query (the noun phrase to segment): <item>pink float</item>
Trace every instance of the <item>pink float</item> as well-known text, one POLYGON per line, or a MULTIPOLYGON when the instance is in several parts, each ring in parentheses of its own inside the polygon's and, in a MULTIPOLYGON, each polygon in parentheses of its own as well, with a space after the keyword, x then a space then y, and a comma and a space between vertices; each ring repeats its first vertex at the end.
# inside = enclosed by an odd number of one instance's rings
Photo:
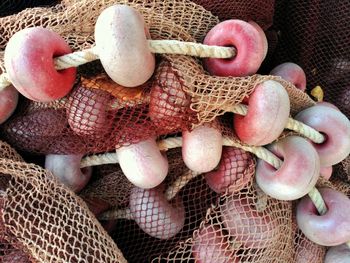
POLYGON ((76 193, 83 189, 88 182, 92 174, 92 167, 87 167, 80 170, 80 163, 83 155, 62 155, 50 154, 46 156, 45 163, 45 168, 53 173, 58 179, 61 182, 67 186, 76 193))
POLYGON ((273 80, 269 80, 257 85, 248 100, 248 111, 246 116, 243 116, 235 114, 234 119, 234 128, 239 139, 248 144, 258 146, 269 144, 279 137, 287 123, 290 111, 290 104, 288 94, 281 84, 273 80))
POLYGON ((0 106, 1 104, 0 111, 0 124, 4 123, 12 114, 15 110, 17 106, 18 100, 18 93, 16 89, 11 85, 2 90, 0 90, 0 106))
POLYGON ((126 87, 134 87, 144 84, 152 75, 155 68, 155 58, 149 48, 147 40, 150 36, 141 14, 131 7, 126 5, 114 5, 104 10, 98 18, 95 27, 95 33, 96 45, 101 62, 108 75, 117 83, 126 87))
POLYGON ((112 120, 108 120, 108 104, 109 100, 106 100, 101 93, 103 93, 99 90, 91 89, 87 89, 83 87, 79 87, 70 94, 68 101, 67 114, 68 122, 70 127, 76 134, 84 136, 85 135, 96 135, 100 134, 111 125, 112 120))
POLYGON ((261 45, 263 46, 263 55, 264 53, 263 59, 265 59, 268 52, 268 41, 266 37, 265 33, 261 27, 257 23, 253 21, 252 21, 247 22, 251 25, 259 32, 260 36, 260 37, 262 41, 261 45))
POLYGON ((232 196, 227 197, 224 204, 220 207, 221 215, 222 215, 221 220, 226 229, 232 237, 234 242, 241 244, 245 247, 252 248, 261 249, 269 246, 269 244, 275 242, 278 235, 276 232, 277 230, 277 221, 273 220, 265 211, 258 212, 250 202, 252 199, 245 198, 241 195, 239 200, 236 196, 230 195, 232 196))
POLYGON ((182 153, 183 159, 187 167, 192 170, 196 172, 201 173, 208 172, 214 169, 219 163, 221 158, 222 150, 222 140, 223 140, 221 132, 216 128, 204 125, 202 125, 197 127, 191 131, 183 131, 182 135, 183 139, 182 153))
POLYGON ((234 250, 230 246, 228 239, 223 233, 219 226, 213 225, 205 225, 194 238, 193 243, 192 249, 192 253, 196 263, 236 263, 240 262, 239 258, 236 254, 234 250))
POLYGON ((350 199, 343 194, 329 188, 321 188, 319 190, 328 210, 324 215, 319 215, 313 203, 309 197, 305 196, 298 204, 296 213, 298 226, 305 235, 307 237, 312 241, 320 245, 327 246, 337 246, 350 240, 350 199))
POLYGON ((31 100, 43 102, 49 102, 66 96, 72 88, 76 77, 76 67, 58 71, 55 68, 53 58, 66 54, 71 53, 71 50, 67 43, 57 33, 41 27, 35 27, 22 30, 13 35, 6 46, 4 58, 5 66, 11 82, 20 93, 31 100))
POLYGON ((294 136, 290 136, 272 144, 267 148, 279 157, 283 159, 283 165, 277 170, 265 161, 261 159, 258 160, 256 171, 256 182, 263 191, 270 196, 280 200, 294 200, 300 198, 309 192, 315 185, 319 177, 320 163, 318 155, 311 143, 300 137, 294 136))
POLYGON ((326 254, 324 261, 324 263, 349 263, 350 261, 350 248, 345 244, 337 246, 336 246, 329 248, 326 254))
POLYGON ((331 166, 338 163, 347 157, 350 153, 350 122, 346 116, 338 110, 331 107, 320 105, 316 105, 302 111, 295 116, 295 119, 300 121, 313 128, 325 135, 325 142, 319 144, 313 143, 314 146, 318 153, 320 158, 321 166, 331 166))
POLYGON ((209 58, 204 60, 204 65, 210 74, 220 76, 245 76, 255 74, 259 68, 264 58, 264 47, 262 37, 258 31, 253 25, 241 20, 227 20, 220 23, 215 26, 209 31, 204 40, 204 44, 208 45, 227 46, 232 46, 236 48, 237 52, 236 56, 231 59, 221 59, 209 58))
POLYGON ((294 85, 299 89, 303 91, 307 90, 306 89, 306 77, 305 73, 302 68, 298 65, 294 63, 290 62, 286 62, 275 67, 270 73, 270 75, 280 76, 281 77, 285 80, 290 82, 294 85))
POLYGON ((161 153, 154 138, 149 138, 151 139, 146 140, 116 149, 116 151, 120 166, 123 172, 129 181, 138 187, 147 189, 155 187, 162 183, 166 176, 168 172, 168 162, 165 154, 161 153))
POLYGON ((173 237, 180 232, 184 225, 185 219, 185 210, 181 199, 177 196, 170 204, 166 199, 163 193, 164 189, 164 185, 160 185, 158 188, 149 189, 133 188, 130 195, 130 205, 129 205, 132 217, 142 230, 150 236, 160 239, 168 239, 173 237))

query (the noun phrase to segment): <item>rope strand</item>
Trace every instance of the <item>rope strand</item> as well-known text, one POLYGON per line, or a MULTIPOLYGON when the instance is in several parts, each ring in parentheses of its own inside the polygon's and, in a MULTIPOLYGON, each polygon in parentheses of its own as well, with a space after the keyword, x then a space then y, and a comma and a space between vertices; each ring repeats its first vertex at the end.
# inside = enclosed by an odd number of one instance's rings
POLYGON ((190 170, 188 170, 174 181, 171 186, 166 189, 165 196, 168 201, 172 200, 182 188, 188 184, 188 182, 197 177, 197 176, 201 174, 190 170))
POLYGON ((232 47, 211 46, 203 44, 191 42, 186 42, 175 40, 148 40, 149 48, 152 53, 165 54, 178 54, 198 57, 205 58, 230 58, 236 56, 236 49, 232 47))
POLYGON ((124 219, 128 219, 133 220, 133 217, 129 208, 122 209, 118 208, 113 208, 109 210, 102 213, 99 217, 100 220, 107 220, 124 219))
POLYGON ((6 87, 11 85, 11 83, 9 79, 9 75, 6 73, 4 73, 0 75, 0 91, 6 88, 6 87))
POLYGON ((80 164, 80 168, 82 168, 92 166, 97 166, 107 164, 114 164, 119 162, 116 152, 113 153, 108 153, 95 155, 87 156, 82 159, 80 164))
POLYGON ((81 51, 79 51, 68 54, 55 58, 54 59, 54 63, 55 67, 57 70, 61 70, 73 67, 77 67, 79 66, 98 59, 99 58, 95 47, 81 51))
MULTIPOLYGON (((192 42, 184 42, 176 40, 148 40, 150 50, 154 53, 180 54, 201 57, 224 58, 229 58, 236 55, 236 50, 230 47, 210 46, 192 42)), ((72 67, 77 67, 84 64, 98 59, 98 52, 97 47, 92 47, 92 48, 67 54, 54 59, 55 68, 58 70, 66 69, 72 67)), ((325 139, 321 133, 306 125, 291 118, 289 118, 286 128, 297 132, 317 143, 322 143, 325 139)), ((246 115, 248 111, 247 106, 242 104, 238 104, 229 109, 231 112, 242 115, 246 115)), ((0 77, 0 91, 11 84, 7 73, 3 73, 0 77)), ((113 109, 118 109, 120 106, 117 101, 109 106, 113 109)), ((145 98, 145 102, 149 101, 149 98, 145 98)))

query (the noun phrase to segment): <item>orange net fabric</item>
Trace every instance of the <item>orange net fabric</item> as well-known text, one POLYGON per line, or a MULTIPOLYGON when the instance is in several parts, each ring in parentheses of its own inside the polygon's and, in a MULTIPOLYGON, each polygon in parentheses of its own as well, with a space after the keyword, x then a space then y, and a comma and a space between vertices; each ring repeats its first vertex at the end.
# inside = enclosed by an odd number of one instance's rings
MULTIPOLYGON (((295 227, 292 203, 269 198, 254 183, 255 161, 251 155, 242 161, 244 153, 239 151, 236 165, 224 164, 224 171, 241 171, 227 191, 218 193, 211 189, 205 174, 193 175, 189 180, 182 176, 189 175, 178 148, 168 151, 169 172, 165 181, 159 188, 151 190, 138 190, 125 178, 118 163, 95 167, 90 183, 77 195, 61 185, 53 175, 38 165, 26 163, 8 144, 0 143, 0 231, 0 259, 4 262, 22 262, 150 262, 264 262, 298 262, 298 258, 321 263, 326 249, 312 243, 295 227), (171 197, 165 197, 174 184, 183 186, 171 197), (103 218, 104 212, 114 210, 114 219, 103 218), (169 207, 168 211, 162 210, 160 203, 169 207)), ((272 78, 284 86, 290 97, 292 116, 315 103, 310 97, 279 77, 258 74, 245 77, 212 77, 204 70, 200 59, 179 55, 158 55, 155 73, 147 83, 133 89, 127 89, 113 82, 105 73, 99 61, 89 63, 78 68, 78 75, 73 90, 63 99, 49 103, 32 102, 22 98, 14 115, 0 127, 0 137, 25 156, 32 155, 36 163, 44 154, 89 154, 106 152, 153 137, 166 138, 199 125, 217 120, 216 127, 225 135, 239 142, 233 133, 231 107, 250 95, 257 84, 272 78)), ((10 16, 0 18, 0 69, 4 72, 3 53, 7 42, 14 33, 27 27, 42 26, 59 33, 75 51, 90 48, 94 43, 94 25, 100 12, 113 4, 128 4, 140 12, 149 28, 152 39, 173 39, 187 41, 202 42, 207 32, 221 20, 232 18, 257 21, 266 31, 269 42, 268 57, 259 73, 265 73, 275 65, 290 60, 300 64, 306 71, 308 78, 308 90, 319 84, 325 89, 326 98, 335 103, 344 113, 348 114, 349 66, 346 58, 349 46, 345 41, 348 30, 341 21, 347 17, 338 15, 340 9, 343 15, 349 8, 348 2, 337 5, 315 1, 311 4, 287 1, 244 1, 174 0, 170 1, 148 0, 64 0, 55 6, 31 8, 10 16), (327 16, 322 15, 329 8, 338 22, 332 26, 326 23, 327 16)), ((347 192, 348 186, 344 181, 349 179, 349 157, 344 162, 336 166, 334 176, 343 179, 333 186, 347 192)))

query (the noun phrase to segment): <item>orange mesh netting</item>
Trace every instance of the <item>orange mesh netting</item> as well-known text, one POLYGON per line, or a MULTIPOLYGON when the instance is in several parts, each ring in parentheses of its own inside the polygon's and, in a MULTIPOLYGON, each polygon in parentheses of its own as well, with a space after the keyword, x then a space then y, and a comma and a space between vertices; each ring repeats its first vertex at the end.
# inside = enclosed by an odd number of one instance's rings
MULTIPOLYGON (((77 195, 61 185, 53 175, 38 165, 26 163, 14 150, 22 151, 24 157, 31 155, 36 164, 44 154, 84 154, 103 153, 153 137, 166 138, 201 124, 219 120, 214 126, 239 144, 233 133, 231 108, 251 94, 257 84, 272 78, 285 87, 290 97, 292 116, 315 103, 310 97, 279 77, 259 75, 235 78, 210 76, 203 68, 200 59, 181 55, 158 55, 156 70, 151 79, 141 86, 131 89, 127 89, 113 82, 105 73, 98 60, 79 67, 76 82, 72 91, 63 99, 49 103, 32 102, 22 97, 14 115, 0 127, 0 138, 10 144, 0 143, 0 231, 0 261, 5 262, 127 262, 231 262, 304 262, 322 262, 326 249, 309 241, 295 225, 292 202, 280 201, 269 197, 256 186, 254 179, 255 159, 244 151, 236 150, 237 163, 224 163, 225 172, 239 172, 226 192, 216 193, 210 187, 205 174, 192 174, 182 160, 180 148, 167 151, 169 172, 164 183, 155 189, 145 190, 134 187, 124 176, 118 163, 95 167, 89 184, 77 195), (162 210, 162 205, 169 207, 168 211, 162 210)), ((349 52, 347 19, 349 15, 350 4, 346 2, 336 5, 319 1, 305 3, 280 0, 259 1, 159 0, 64 0, 56 6, 54 1, 28 1, 26 7, 50 4, 52 6, 31 8, 10 16, 0 18, 0 71, 4 72, 3 53, 7 43, 14 33, 27 27, 42 26, 60 34, 75 52, 94 46, 94 25, 100 12, 113 4, 127 4, 138 10, 144 18, 153 39, 169 39, 202 42, 207 32, 221 20, 232 18, 256 21, 266 32, 269 43, 268 56, 259 73, 266 73, 277 64, 290 60, 301 65, 308 76, 308 91, 318 84, 325 90, 325 100, 331 101, 349 116, 349 62, 346 56, 349 52), (331 20, 328 12, 334 14, 331 20)), ((344 181, 350 179, 349 158, 334 168, 334 176, 343 181, 328 185, 347 193, 348 186, 344 181)), ((9 8, 9 0, 0 5, 0 16, 14 13, 24 8, 20 0, 9 8)))

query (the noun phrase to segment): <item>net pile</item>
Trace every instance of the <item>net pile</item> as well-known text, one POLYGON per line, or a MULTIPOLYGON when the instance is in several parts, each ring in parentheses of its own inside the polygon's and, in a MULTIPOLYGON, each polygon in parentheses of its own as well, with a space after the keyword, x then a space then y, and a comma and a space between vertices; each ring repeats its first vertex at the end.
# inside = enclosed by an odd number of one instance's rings
POLYGON ((1 141, 0 170, 2 179, 1 200, 1 246, 6 248, 1 250, 0 257, 4 263, 6 258, 14 260, 10 257, 22 257, 24 262, 29 262, 26 257, 36 262, 80 262, 84 260, 88 262, 125 262, 125 261, 116 245, 89 211, 85 203, 69 190, 60 184, 54 176, 37 165, 27 163, 9 146, 1 141))
MULTIPOLYGON (((294 262, 299 255, 310 255, 310 262, 322 262, 325 249, 315 245, 306 239, 293 223, 293 204, 268 197, 259 190, 252 179, 237 191, 218 194, 211 190, 202 174, 190 180, 169 203, 174 206, 182 206, 185 220, 181 229, 175 236, 164 240, 147 235, 135 221, 126 217, 133 186, 126 180, 118 165, 105 165, 94 169, 93 177, 89 184, 79 195, 82 200, 55 180, 52 175, 38 166, 25 163, 9 147, 0 154, 1 186, 6 195, 2 204, 2 219, 0 239, 0 258, 4 261, 7 254, 15 253, 34 262, 122 262, 176 262, 191 262, 203 252, 200 248, 215 249, 221 253, 213 253, 209 262, 224 262, 223 257, 244 262, 294 262), (118 220, 97 222, 98 215, 112 207, 121 212, 118 220)), ((47 104, 29 101, 22 98, 15 114, 1 127, 1 138, 25 154, 89 154, 105 152, 152 137, 165 137, 177 134, 183 130, 220 118, 217 128, 226 136, 233 137, 231 106, 240 102, 253 91, 256 84, 268 79, 278 80, 289 92, 292 115, 314 104, 312 99, 289 83, 277 77, 258 75, 240 78, 211 76, 205 72, 199 59, 177 55, 157 56, 157 71, 147 83, 130 91, 113 83, 105 74, 99 61, 89 63, 78 68, 78 76, 74 89, 66 98, 47 104)), ((348 116, 348 95, 340 95, 349 81, 349 72, 345 54, 349 54, 343 33, 350 29, 322 25, 321 3, 310 5, 277 1, 274 9, 274 1, 215 1, 197 0, 193 2, 185 0, 167 1, 63 0, 59 5, 43 8, 32 8, 11 16, 0 18, 0 68, 3 69, 2 53, 10 37, 16 32, 26 27, 43 26, 60 34, 75 51, 91 47, 94 43, 93 30, 99 13, 109 5, 126 3, 136 8, 143 16, 153 39, 172 39, 201 42, 208 31, 222 19, 233 18, 256 21, 265 29, 270 28, 268 61, 274 61, 263 67, 262 73, 277 64, 291 60, 303 66, 308 76, 308 90, 319 84, 325 89, 327 99, 333 102, 348 116), (318 48, 315 41, 321 37, 311 30, 321 30, 323 36, 334 36, 318 48), (320 24, 310 23, 315 14, 320 24)), ((169 172, 161 193, 171 186, 187 169, 181 158, 181 150, 168 150, 169 172)), ((152 194, 143 193, 138 214, 142 214, 144 206, 149 208, 155 229, 166 229, 173 226, 164 225, 157 205, 151 206, 152 194)), ((334 169, 338 178, 347 179, 349 175, 349 158, 334 169)), ((344 12, 350 7, 347 3, 331 7, 344 12)), ((244 171, 244 176, 254 175, 254 164, 244 171)), ((345 183, 340 182, 335 188, 347 189, 345 183)))
POLYGON ((192 237, 181 243, 174 248, 168 253, 162 255, 152 261, 153 262, 171 261, 188 262, 193 262, 194 259, 204 260, 206 254, 208 262, 291 262, 291 251, 293 251, 291 230, 291 204, 287 202, 283 202, 263 196, 258 195, 252 181, 241 192, 231 194, 227 193, 212 200, 212 206, 208 208, 204 220, 202 219, 192 237), (207 250, 212 252, 206 253, 200 250, 207 250))
MULTIPOLYGON (((80 76, 74 89, 68 96, 60 101, 49 104, 29 102, 17 110, 17 114, 1 128, 4 138, 18 149, 34 153, 63 153, 67 154, 80 153, 86 154, 110 151, 116 148, 143 140, 151 137, 175 133, 199 124, 212 121, 218 116, 223 115, 229 107, 240 102, 253 91, 255 85, 268 79, 276 79, 284 85, 292 98, 291 105, 293 114, 313 104, 312 100, 289 83, 276 77, 257 75, 239 78, 210 76, 204 71, 200 60, 186 56, 163 55, 156 73, 147 83, 130 92, 115 84, 105 76, 99 62, 90 63, 80 68, 80 76), (153 110, 155 117, 150 114, 149 110, 153 110), (111 89, 118 90, 112 94, 111 89)), ((25 11, 13 16, 2 18, 3 31, 0 42, 0 48, 4 48, 9 38, 17 31, 25 27, 42 25, 61 34, 75 51, 92 46, 94 26, 99 13, 105 8, 116 3, 128 3, 123 1, 79 1, 73 2, 65 1, 61 4, 52 8, 32 10, 29 14, 25 11), (44 10, 46 13, 44 22, 42 18, 44 10)), ((201 42, 209 29, 218 23, 218 19, 200 6, 185 0, 172 3, 152 1, 146 4, 136 1, 127 4, 136 8, 143 16, 150 30, 152 39, 172 39, 201 42)), ((224 134, 232 134, 232 129, 228 129, 224 134)))

